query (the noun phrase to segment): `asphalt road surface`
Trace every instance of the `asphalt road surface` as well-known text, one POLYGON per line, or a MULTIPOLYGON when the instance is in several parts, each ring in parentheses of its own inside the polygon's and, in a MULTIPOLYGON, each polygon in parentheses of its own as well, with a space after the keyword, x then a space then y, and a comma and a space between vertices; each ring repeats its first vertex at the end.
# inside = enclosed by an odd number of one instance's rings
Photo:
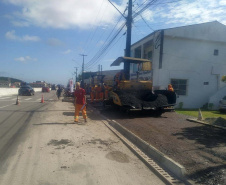
POLYGON ((16 100, 16 96, 10 96, 0 97, 0 185, 43 185, 64 184, 71 185, 75 184, 94 185, 99 184, 103 185, 110 184, 115 185, 119 184, 122 185, 126 184, 131 185, 148 185, 146 184, 158 185, 165 184, 139 160, 103 123, 100 117, 93 112, 88 111, 88 124, 83 122, 82 115, 79 124, 73 124, 74 109, 73 104, 66 102, 58 101, 54 90, 49 93, 43 93, 44 97, 45 103, 40 103, 42 93, 36 93, 35 96, 20 96, 20 105, 15 105, 16 100))

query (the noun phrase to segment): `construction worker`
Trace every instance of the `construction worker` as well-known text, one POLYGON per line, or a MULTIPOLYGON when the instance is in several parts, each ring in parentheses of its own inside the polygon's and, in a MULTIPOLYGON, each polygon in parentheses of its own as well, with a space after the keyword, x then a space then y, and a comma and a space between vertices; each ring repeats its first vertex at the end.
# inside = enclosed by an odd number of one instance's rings
POLYGON ((125 80, 124 72, 122 71, 119 72, 115 74, 117 75, 114 76, 115 86, 117 88, 120 82, 120 81, 125 80))
POLYGON ((174 90, 171 84, 169 84, 168 87, 168 91, 170 91, 174 92, 174 90))
POLYGON ((96 93, 96 101, 98 102, 100 100, 100 96, 101 88, 99 84, 95 89, 96 93))
POLYGON ((91 90, 90 97, 91 95, 91 103, 95 102, 94 101, 95 93, 95 85, 92 85, 91 90))
POLYGON ((84 89, 80 87, 80 83, 78 82, 76 82, 76 89, 74 93, 75 97, 75 111, 74 122, 78 122, 79 116, 79 112, 82 111, 83 119, 84 117, 85 122, 87 122, 86 106, 86 100, 85 91, 84 89))
POLYGON ((56 94, 59 101, 62 91, 62 88, 59 86, 56 92, 56 94))
POLYGON ((104 98, 107 99, 108 99, 108 96, 109 88, 107 84, 105 84, 104 87, 104 92, 105 90, 104 94, 104 98))
POLYGON ((100 100, 103 101, 104 99, 104 84, 103 82, 100 86, 100 100))

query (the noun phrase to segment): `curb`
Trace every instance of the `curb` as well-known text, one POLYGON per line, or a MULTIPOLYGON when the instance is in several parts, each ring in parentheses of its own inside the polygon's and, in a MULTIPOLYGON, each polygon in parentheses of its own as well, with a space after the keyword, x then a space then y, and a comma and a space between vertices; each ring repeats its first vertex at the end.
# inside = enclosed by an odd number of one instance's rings
POLYGON ((186 120, 191 122, 195 122, 198 123, 212 127, 218 128, 221 129, 226 130, 226 128, 224 127, 219 126, 215 125, 212 125, 207 123, 203 121, 200 121, 196 119, 191 118, 187 118, 186 120))
MULTIPOLYGON (((159 151, 157 149, 146 142, 118 123, 116 121, 107 119, 107 118, 100 113, 97 109, 92 106, 92 109, 95 109, 104 120, 108 122, 110 126, 111 126, 124 136, 135 145, 148 156, 151 158, 152 158, 162 167, 170 172, 179 179, 183 181, 185 184, 189 185, 193 185, 194 183, 186 178, 186 169, 181 165, 159 151)), ((149 167, 151 166, 145 162, 146 160, 141 154, 139 157, 147 164, 149 168, 153 169, 153 167, 149 167)), ((129 147, 129 148, 133 150, 129 145, 129 147)), ((114 131, 113 132, 117 135, 114 131)), ((127 145, 128 147, 128 144, 126 144, 127 145)), ((139 151, 138 154, 139 155, 139 151)))
POLYGON ((180 179, 185 180, 186 171, 184 167, 178 163, 174 161, 170 158, 165 155, 154 147, 150 145, 146 142, 134 134, 130 131, 125 128, 118 123, 114 121, 110 121, 110 125, 111 125, 123 135, 127 138, 134 144, 143 151, 149 156, 153 158, 155 160, 162 166, 166 169, 171 172, 180 179))

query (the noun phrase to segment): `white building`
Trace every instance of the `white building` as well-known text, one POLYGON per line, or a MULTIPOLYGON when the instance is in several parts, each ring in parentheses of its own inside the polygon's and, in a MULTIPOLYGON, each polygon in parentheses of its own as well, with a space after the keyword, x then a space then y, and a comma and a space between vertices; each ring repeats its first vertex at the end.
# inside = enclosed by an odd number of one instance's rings
MULTIPOLYGON (((154 89, 163 89, 167 88, 167 85, 171 83, 178 95, 177 106, 185 108, 199 108, 208 102, 210 107, 216 109, 219 101, 226 93, 226 84, 221 81, 222 76, 226 74, 226 26, 216 21, 206 23, 180 27, 161 30, 156 31, 135 43, 131 47, 131 57, 150 59, 152 62, 152 80, 154 89)), ((137 66, 131 64, 130 73, 136 72, 137 66)))

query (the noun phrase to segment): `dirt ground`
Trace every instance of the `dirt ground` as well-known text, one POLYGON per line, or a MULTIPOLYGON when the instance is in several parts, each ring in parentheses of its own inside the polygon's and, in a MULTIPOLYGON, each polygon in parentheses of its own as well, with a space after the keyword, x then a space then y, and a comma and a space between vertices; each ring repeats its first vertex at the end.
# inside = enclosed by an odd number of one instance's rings
POLYGON ((186 168, 188 178, 194 181, 198 184, 212 185, 221 184, 226 184, 226 130, 219 129, 197 123, 186 121, 186 116, 178 114, 175 112, 164 113, 160 118, 153 117, 148 114, 135 113, 128 115, 112 108, 102 110, 101 107, 93 105, 100 110, 102 114, 110 119, 114 119, 119 123, 156 148, 186 168))

